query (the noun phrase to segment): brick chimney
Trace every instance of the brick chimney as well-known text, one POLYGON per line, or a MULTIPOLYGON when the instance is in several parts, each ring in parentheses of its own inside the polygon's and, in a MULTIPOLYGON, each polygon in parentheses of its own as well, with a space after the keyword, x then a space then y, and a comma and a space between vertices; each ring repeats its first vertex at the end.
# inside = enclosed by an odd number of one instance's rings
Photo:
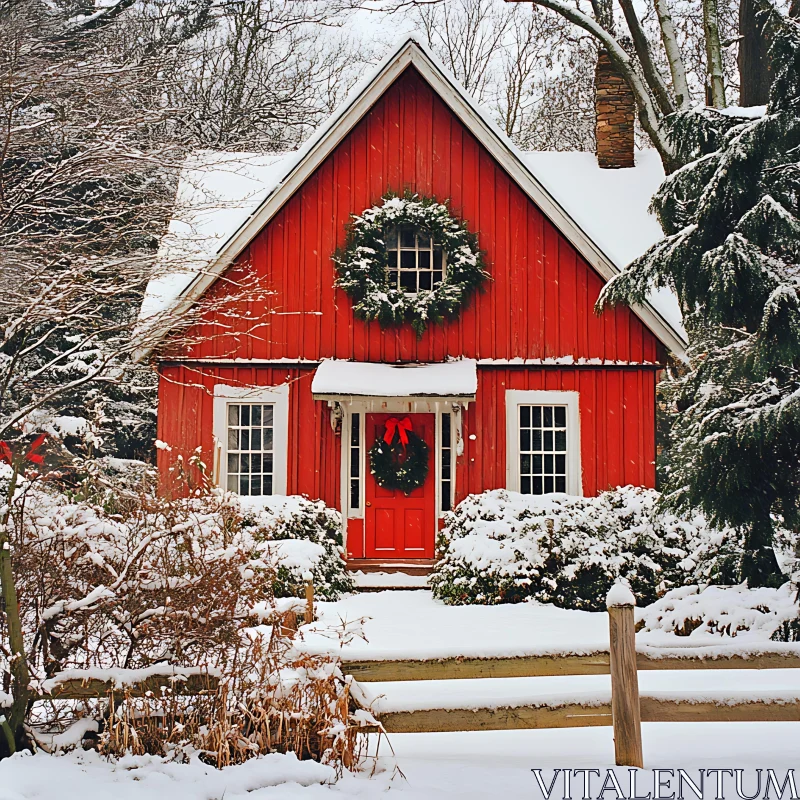
POLYGON ((596 144, 596 153, 599 166, 608 169, 634 167, 634 135, 635 103, 631 92, 621 75, 615 70, 606 51, 602 49, 599 54, 595 74, 596 144))

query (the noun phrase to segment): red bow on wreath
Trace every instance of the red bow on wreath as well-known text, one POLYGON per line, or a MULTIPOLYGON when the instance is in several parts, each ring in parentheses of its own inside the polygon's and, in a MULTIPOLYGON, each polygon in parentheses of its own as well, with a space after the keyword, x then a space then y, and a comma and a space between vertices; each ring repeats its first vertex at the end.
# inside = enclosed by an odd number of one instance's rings
POLYGON ((401 420, 393 417, 386 420, 386 431, 383 438, 385 443, 391 445, 396 432, 404 449, 408 443, 408 433, 412 431, 412 423, 408 417, 401 420))

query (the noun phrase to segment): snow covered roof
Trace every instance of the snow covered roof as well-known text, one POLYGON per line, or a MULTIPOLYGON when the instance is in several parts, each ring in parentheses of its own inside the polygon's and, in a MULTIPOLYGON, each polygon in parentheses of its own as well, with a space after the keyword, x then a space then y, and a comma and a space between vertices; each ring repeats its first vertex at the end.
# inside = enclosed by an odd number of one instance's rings
POLYGON ((474 398, 477 390, 477 361, 469 359, 438 363, 406 364, 393 364, 326 359, 322 361, 316 371, 312 383, 312 393, 317 400, 344 396, 385 397, 405 397, 474 398))
MULTIPOLYGON (((160 252, 163 269, 149 284, 140 317, 145 319, 174 305, 180 307, 195 302, 321 163, 409 64, 417 69, 454 112, 606 281, 662 236, 656 220, 647 213, 650 198, 664 176, 656 153, 648 151, 638 154, 636 168, 619 170, 600 170, 592 153, 523 153, 515 147, 422 43, 409 35, 350 93, 346 101, 299 150, 282 156, 202 152, 189 160, 179 182, 178 199, 184 213, 171 223, 160 252), (181 262, 180 271, 171 265, 181 262)), ((654 292, 645 305, 632 309, 675 354, 682 354, 686 342, 677 301, 671 292, 654 292)))

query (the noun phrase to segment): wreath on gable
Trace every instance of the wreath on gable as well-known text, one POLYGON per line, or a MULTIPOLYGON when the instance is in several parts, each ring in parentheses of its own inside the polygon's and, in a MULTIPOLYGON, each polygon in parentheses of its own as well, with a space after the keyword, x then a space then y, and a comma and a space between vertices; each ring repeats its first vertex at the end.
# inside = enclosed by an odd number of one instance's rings
POLYGON ((429 451, 428 444, 413 432, 410 418, 399 419, 393 417, 387 420, 384 436, 376 440, 369 452, 370 462, 370 469, 378 485, 385 489, 402 491, 406 495, 425 483, 429 467, 428 461, 429 451))
POLYGON ((349 226, 345 248, 334 256, 337 272, 336 286, 343 289, 353 300, 356 315, 368 321, 377 320, 383 327, 409 321, 419 337, 430 322, 438 322, 455 316, 468 301, 471 294, 489 277, 484 268, 484 257, 478 246, 477 236, 468 230, 465 223, 451 215, 447 204, 407 192, 401 197, 390 192, 382 197, 382 203, 354 216, 349 226), (386 239, 391 232, 399 230, 402 226, 409 226, 430 237, 444 251, 445 263, 443 279, 432 288, 410 293, 390 284, 386 239))

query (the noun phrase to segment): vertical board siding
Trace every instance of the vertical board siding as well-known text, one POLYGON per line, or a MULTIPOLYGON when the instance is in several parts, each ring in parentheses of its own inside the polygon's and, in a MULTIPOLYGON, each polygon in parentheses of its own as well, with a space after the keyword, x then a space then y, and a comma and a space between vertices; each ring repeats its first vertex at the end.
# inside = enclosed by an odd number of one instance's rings
MULTIPOLYGON (((655 421, 655 371, 651 369, 526 369, 493 367, 479 369, 477 400, 469 405, 463 419, 464 453, 456 462, 456 502, 468 494, 506 486, 506 422, 505 395, 506 389, 579 391, 582 484, 584 495, 594 495, 603 490, 627 483, 651 487, 655 485, 655 421)), ((186 461, 199 445, 209 470, 213 462, 213 393, 215 384, 269 386, 290 383, 287 489, 290 494, 303 494, 324 500, 329 506, 340 507, 340 467, 341 437, 331 429, 328 404, 312 399, 311 388, 312 368, 213 367, 185 365, 162 365, 160 387, 159 439, 173 447, 171 451, 158 450, 158 463, 166 487, 170 485, 169 471, 180 454, 186 461)))
MULTIPOLYGON (((219 281, 210 291, 223 301, 228 287, 256 278, 269 292, 240 306, 219 304, 204 320, 193 345, 160 369, 159 437, 174 449, 157 453, 165 486, 178 453, 187 458, 200 445, 208 465, 212 463, 213 388, 216 383, 274 385, 290 382, 288 491, 322 499, 331 506, 340 506, 340 438, 331 430, 328 405, 313 400, 310 389, 313 367, 199 366, 189 359, 310 360, 333 358, 378 361, 440 361, 450 357, 505 360, 565 357, 626 362, 655 362, 663 359, 663 347, 629 308, 617 307, 598 316, 593 309, 604 282, 415 71, 409 67, 250 244, 229 271, 230 282, 219 281), (331 255, 344 244, 349 216, 377 203, 386 190, 419 192, 446 201, 477 235, 492 278, 455 320, 431 327, 419 340, 408 325, 390 329, 355 319, 348 296, 333 287, 335 275, 331 255)), ((506 486, 505 389, 571 390, 580 392, 582 487, 587 496, 623 483, 655 485, 655 373, 653 369, 583 368, 515 368, 499 365, 480 369, 478 397, 464 415, 465 452, 457 463, 457 501, 468 493, 506 486)))
MULTIPOLYGON (((654 336, 628 308, 617 307, 597 316, 593 308, 604 282, 411 67, 394 84, 253 241, 240 258, 273 293, 266 301, 249 305, 250 319, 239 313, 224 316, 225 334, 209 318, 189 356, 196 358, 246 357, 256 359, 309 359, 334 358, 381 361, 436 361, 451 356, 504 359, 571 356, 626 361, 657 360, 659 346, 654 336), (485 251, 491 280, 456 319, 430 328, 419 340, 408 325, 389 330, 355 319, 348 296, 332 287, 335 276, 332 254, 343 245, 349 216, 377 203, 388 188, 398 193, 406 189, 449 201, 453 212, 465 220, 485 251), (249 331, 254 317, 262 325, 249 331)), ((220 280, 210 292, 226 292, 226 283, 220 280)))

